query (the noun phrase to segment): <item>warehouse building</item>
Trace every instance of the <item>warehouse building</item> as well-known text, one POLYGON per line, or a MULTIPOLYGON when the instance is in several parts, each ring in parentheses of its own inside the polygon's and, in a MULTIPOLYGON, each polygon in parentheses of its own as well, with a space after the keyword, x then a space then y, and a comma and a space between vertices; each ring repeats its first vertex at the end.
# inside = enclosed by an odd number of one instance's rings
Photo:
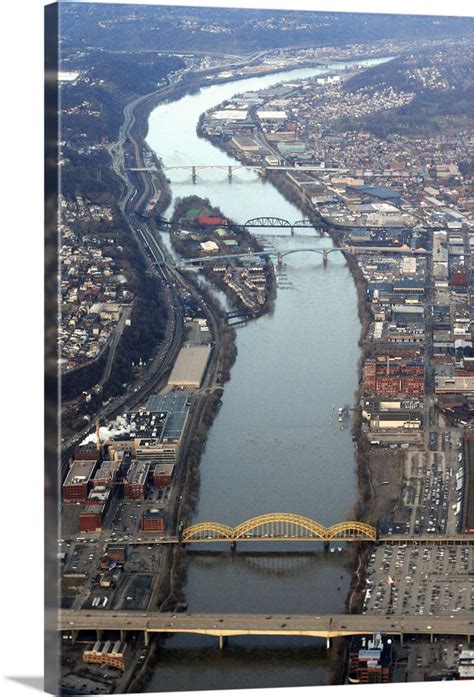
POLYGON ((156 464, 177 464, 181 443, 189 413, 189 393, 183 389, 162 395, 150 395, 144 411, 125 413, 121 418, 123 423, 124 432, 113 437, 108 444, 110 456, 125 452, 135 459, 156 464))
POLYGON ((98 502, 100 503, 88 503, 80 513, 80 522, 79 527, 81 533, 92 532, 101 532, 104 514, 105 514, 106 504, 98 502))
POLYGON ((95 474, 93 481, 95 487, 99 485, 108 486, 112 486, 117 479, 122 461, 120 460, 107 460, 102 462, 100 467, 95 474))
POLYGON ((65 502, 78 501, 83 501, 87 499, 92 475, 95 469, 97 462, 96 460, 77 460, 72 463, 63 485, 63 497, 65 502))
POLYGON ((97 641, 92 648, 85 649, 83 655, 83 662, 90 663, 100 664, 124 671, 127 664, 129 653, 126 643, 119 641, 114 642, 110 641, 103 642, 97 641))
POLYGON ((160 487, 171 486, 174 468, 174 463, 161 463, 156 465, 153 474, 153 482, 155 486, 160 487))
POLYGON ((474 434, 469 434, 464 436, 464 461, 465 465, 464 488, 462 506, 462 513, 461 532, 465 534, 474 534, 474 434))
POLYGON ((146 495, 146 490, 147 480, 150 468, 150 464, 146 462, 133 461, 124 481, 124 499, 134 499, 143 500, 146 495))
POLYGON ((168 381, 168 385, 175 387, 182 387, 197 388, 201 387, 202 382, 212 349, 207 345, 195 345, 191 346, 184 346, 180 351, 168 381))

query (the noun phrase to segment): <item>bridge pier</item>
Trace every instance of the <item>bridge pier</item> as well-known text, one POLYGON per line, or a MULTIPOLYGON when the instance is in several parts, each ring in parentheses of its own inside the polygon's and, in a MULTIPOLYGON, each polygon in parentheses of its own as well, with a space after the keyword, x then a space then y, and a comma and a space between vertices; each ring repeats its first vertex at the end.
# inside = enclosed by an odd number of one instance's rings
POLYGON ((325 541, 324 544, 324 551, 327 552, 329 551, 330 547, 330 543, 327 541, 325 541))
POLYGON ((227 637, 223 636, 224 635, 219 635, 219 649, 222 650, 223 650, 225 646, 227 641, 227 637))
POLYGON ((102 637, 103 633, 103 630, 96 629, 96 637, 97 641, 100 641, 102 637))
POLYGON ((326 265, 327 265, 328 259, 328 251, 325 247, 323 250, 323 254, 322 256, 323 260, 323 264, 326 265))
POLYGON ((228 180, 231 181, 232 179, 232 167, 231 165, 227 167, 228 175, 228 180))
POLYGON ((126 630, 121 629, 120 632, 120 640, 121 642, 125 642, 126 638, 126 630))
POLYGON ((192 181, 194 185, 196 182, 196 167, 194 166, 192 166, 192 181))
POLYGON ((236 550, 236 541, 234 540, 235 541, 231 541, 230 546, 230 548, 232 552, 236 550))
POLYGON ((328 651, 331 647, 331 641, 330 637, 327 637, 326 640, 326 647, 328 651))
POLYGON ((283 264, 283 257, 281 252, 279 250, 277 253, 277 266, 280 270, 282 268, 283 264))
POLYGON ((149 634, 147 630, 145 628, 144 633, 144 646, 147 647, 149 646, 149 634))
POLYGON ((290 235, 293 237, 295 233, 294 231, 294 227, 292 225, 290 228, 290 235))

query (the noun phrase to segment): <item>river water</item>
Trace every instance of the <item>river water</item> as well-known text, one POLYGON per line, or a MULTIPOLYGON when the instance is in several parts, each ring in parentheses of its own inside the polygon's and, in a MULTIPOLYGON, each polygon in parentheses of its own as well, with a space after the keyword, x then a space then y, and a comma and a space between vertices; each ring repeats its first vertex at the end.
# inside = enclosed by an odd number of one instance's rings
MULTIPOLYGON (((214 521, 234 525, 258 514, 281 511, 306 515, 326 525, 346 520, 357 496, 354 451, 349 428, 341 430, 336 409, 352 402, 357 385, 358 340, 360 332, 355 284, 341 254, 333 252, 324 268, 319 254, 304 252, 285 257, 274 312, 237 329, 238 357, 224 391, 223 404, 210 431, 201 463, 200 501, 193 522, 214 521)), ((260 554, 264 550, 273 551, 276 547, 241 544, 233 555, 229 550, 188 551, 188 576, 184 589, 190 612, 312 613, 342 611, 350 582, 348 553, 340 548, 326 553, 314 543, 288 544, 287 554, 260 554)), ((221 652, 214 637, 174 637, 167 641, 147 690, 152 691, 324 684, 328 680, 329 668, 325 650, 317 639, 254 637, 232 639, 221 652)), ((195 134, 200 114, 236 94, 331 71, 333 67, 305 69, 207 87, 176 102, 160 105, 150 114, 147 142, 167 166, 191 164, 231 164, 236 161, 195 134)), ((206 197, 227 216, 240 223, 254 217, 269 215, 293 221, 301 219, 301 212, 255 173, 242 171, 229 182, 223 172, 204 170, 193 185, 188 171, 169 170, 173 198, 194 194, 206 197)), ((277 230, 265 232, 265 245, 281 249, 333 246, 330 239, 314 237, 314 230, 303 230, 304 236, 285 237, 277 230)))

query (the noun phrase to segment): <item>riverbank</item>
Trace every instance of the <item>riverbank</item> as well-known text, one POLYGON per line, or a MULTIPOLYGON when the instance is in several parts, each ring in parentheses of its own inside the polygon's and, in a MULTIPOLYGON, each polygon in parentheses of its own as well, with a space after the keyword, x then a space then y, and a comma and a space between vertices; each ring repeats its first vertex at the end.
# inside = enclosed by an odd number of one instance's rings
POLYGON ((218 290, 222 291, 242 318, 249 320, 257 318, 273 310, 276 293, 276 279, 273 264, 269 261, 256 257, 251 264, 242 265, 238 260, 232 258, 236 253, 249 254, 263 252, 263 247, 251 233, 223 215, 220 209, 211 205, 208 199, 203 199, 197 196, 190 196, 177 201, 171 220, 170 240, 173 247, 184 259, 207 258, 197 265, 201 272, 218 290), (226 259, 212 261, 212 255, 231 255, 226 259), (218 227, 202 221, 221 221, 218 227), (203 251, 206 244, 210 251, 203 251))
MULTIPOLYGON (((354 395, 354 405, 352 426, 351 431, 356 450, 355 455, 355 466, 357 478, 357 496, 349 517, 372 523, 370 514, 373 508, 374 495, 368 458, 369 443, 362 431, 362 420, 360 404, 363 365, 368 349, 366 341, 371 322, 373 318, 370 306, 366 299, 366 282, 356 259, 350 254, 343 252, 356 289, 358 313, 361 327, 358 344, 361 350, 357 364, 357 377, 358 387, 354 395)), ((295 206, 316 226, 325 230, 327 235, 331 238, 335 247, 342 248, 343 236, 341 230, 330 227, 290 178, 282 173, 268 172, 267 178, 290 204, 295 206)), ((351 563, 352 571, 350 587, 345 602, 345 610, 349 613, 358 613, 362 609, 364 578, 363 570, 367 561, 367 546, 362 544, 351 550, 351 563)), ((341 683, 345 680, 347 653, 347 642, 343 641, 331 652, 335 661, 331 676, 334 683, 341 683)), ((197 125, 197 133, 200 138, 206 139, 230 156, 235 157, 234 150, 221 139, 207 134, 203 129, 204 114, 202 114, 197 125)))
MULTIPOLYGON (((302 206, 305 202, 303 201, 299 191, 295 189, 294 191, 289 187, 285 187, 286 191, 281 188, 281 182, 277 181, 277 177, 274 181, 269 180, 269 183, 272 183, 277 190, 282 194, 285 199, 291 203, 296 204, 300 210, 302 206)), ((306 208, 305 210, 305 214, 311 215, 314 220, 318 225, 319 227, 323 227, 320 220, 317 216, 317 212, 306 208)), ((337 233, 333 233, 333 238, 336 244, 338 239, 336 237, 337 233)))

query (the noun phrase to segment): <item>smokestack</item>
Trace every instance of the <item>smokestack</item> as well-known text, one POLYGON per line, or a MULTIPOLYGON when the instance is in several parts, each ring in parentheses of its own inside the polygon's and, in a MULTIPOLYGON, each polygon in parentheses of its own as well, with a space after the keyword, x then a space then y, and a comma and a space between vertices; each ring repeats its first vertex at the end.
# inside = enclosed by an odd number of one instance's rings
POLYGON ((96 421, 96 432, 97 446, 99 450, 100 455, 102 455, 102 447, 100 437, 100 422, 98 418, 96 421))

